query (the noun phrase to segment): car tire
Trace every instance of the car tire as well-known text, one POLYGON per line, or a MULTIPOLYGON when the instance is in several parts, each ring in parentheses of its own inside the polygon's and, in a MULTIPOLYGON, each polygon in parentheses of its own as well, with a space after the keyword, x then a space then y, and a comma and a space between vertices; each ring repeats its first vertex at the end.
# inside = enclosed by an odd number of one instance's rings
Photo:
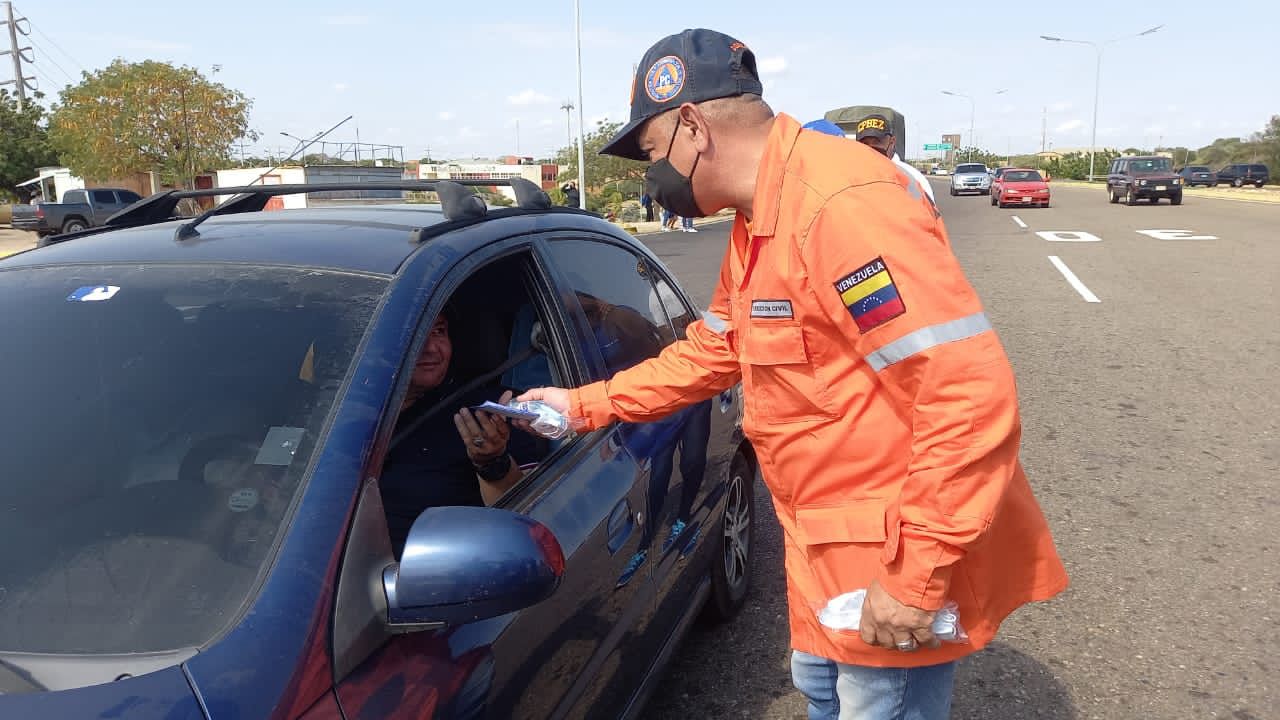
POLYGON ((958 195, 957 191, 953 186, 950 190, 950 195, 954 197, 958 195))
POLYGON ((1050 207, 1050 203, 1046 201, 1039 206, 1043 209, 1047 209, 1050 207))
POLYGON ((997 205, 997 196, 993 194, 991 194, 990 199, 990 203, 993 207, 997 205))
POLYGON ((61 233, 68 233, 79 232, 87 229, 87 225, 81 220, 77 219, 73 219, 66 222, 62 227, 61 233))
POLYGON ((1238 178, 1232 181, 1232 186, 1238 188, 1242 187, 1244 183, 1243 179, 1238 178))
POLYGON ((1137 204, 1138 200, 1131 187, 1126 190, 1125 200, 1125 204, 1129 206, 1134 206, 1137 204))
POLYGON ((717 552, 711 563, 711 592, 705 610, 706 617, 713 622, 725 622, 734 618, 742 608, 750 586, 754 553, 754 508, 755 468, 741 450, 734 457, 730 466, 725 503, 725 513, 719 525, 717 552))
POLYGON ((1254 184, 1256 188, 1260 189, 1263 188, 1264 184, 1262 181, 1256 181, 1254 184))
POLYGON ((1119 196, 1114 190, 1108 189, 1109 199, 1110 204, 1117 204, 1119 201, 1119 196))
POLYGON ((1181 193, 1169 196, 1170 201, 1171 205, 1181 205, 1183 197, 1181 193))
POLYGON ((1159 204, 1160 197, 1156 196, 1157 197, 1153 197, 1149 198, 1149 202, 1153 205, 1155 205, 1159 204))

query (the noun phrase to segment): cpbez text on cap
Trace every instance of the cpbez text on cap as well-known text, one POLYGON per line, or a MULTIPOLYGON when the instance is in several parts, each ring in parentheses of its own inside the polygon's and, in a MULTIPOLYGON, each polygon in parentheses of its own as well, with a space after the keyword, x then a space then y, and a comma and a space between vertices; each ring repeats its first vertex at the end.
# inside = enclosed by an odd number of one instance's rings
POLYGON ((636 137, 641 126, 651 118, 687 102, 695 103, 744 94, 763 94, 754 54, 742 42, 722 33, 706 29, 686 29, 680 33, 666 37, 654 44, 644 55, 632 80, 629 121, 602 150, 600 154, 613 155, 642 161, 646 159, 638 147, 636 137))

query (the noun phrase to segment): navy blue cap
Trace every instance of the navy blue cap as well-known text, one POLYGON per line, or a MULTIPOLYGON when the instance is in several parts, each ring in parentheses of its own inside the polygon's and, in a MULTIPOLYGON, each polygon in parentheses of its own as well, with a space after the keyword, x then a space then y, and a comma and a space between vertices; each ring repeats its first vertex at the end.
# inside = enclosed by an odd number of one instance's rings
POLYGON ((639 64, 632 84, 630 120, 599 153, 643 161, 647 158, 640 152, 635 136, 640 127, 650 118, 688 102, 694 103, 744 94, 762 94, 762 87, 757 70, 755 56, 743 43, 722 33, 706 29, 686 29, 680 33, 663 38, 647 51, 639 64))

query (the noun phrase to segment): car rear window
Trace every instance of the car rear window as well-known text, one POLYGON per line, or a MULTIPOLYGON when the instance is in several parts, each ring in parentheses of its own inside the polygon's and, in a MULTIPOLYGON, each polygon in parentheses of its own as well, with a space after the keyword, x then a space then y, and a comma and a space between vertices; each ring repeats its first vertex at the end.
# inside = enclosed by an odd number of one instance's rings
POLYGON ((1138 174, 1170 171, 1172 164, 1168 158, 1144 158, 1142 159, 1134 159, 1128 161, 1128 172, 1138 174))
POLYGON ((1257 164, 1250 166, 1251 171, 1257 173, 1266 173, 1267 169, 1265 165, 1257 164))
POLYGON ((0 358, 0 430, 0 636, 0 665, 6 653, 103 655, 168 651, 203 646, 238 616, 273 554, 321 431, 386 283, 384 278, 303 269, 212 265, 67 266, 0 271, 1 337, 9 339, 0 358))
POLYGON ((985 165, 979 164, 962 164, 957 166, 956 171, 957 174, 964 173, 987 173, 987 169, 985 165))
POLYGON ((1043 181, 1042 177, 1036 170, 1021 170, 1015 171, 1009 170, 1003 174, 1002 179, 1007 182, 1026 182, 1043 181))
POLYGON ((1192 172, 1211 172, 1210 168, 1206 166, 1191 166, 1186 169, 1192 172))

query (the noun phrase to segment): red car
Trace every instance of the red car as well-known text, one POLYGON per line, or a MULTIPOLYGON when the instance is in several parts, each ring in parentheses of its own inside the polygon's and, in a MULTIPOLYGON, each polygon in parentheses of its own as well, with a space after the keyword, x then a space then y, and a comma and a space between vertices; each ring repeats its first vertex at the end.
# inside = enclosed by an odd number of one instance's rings
POLYGON ((1050 192, 1048 183, 1038 170, 1031 169, 1012 168, 1004 170, 999 183, 992 189, 991 202, 993 206, 1005 207, 1011 205, 1037 206, 1047 208, 1050 203, 1050 192))

